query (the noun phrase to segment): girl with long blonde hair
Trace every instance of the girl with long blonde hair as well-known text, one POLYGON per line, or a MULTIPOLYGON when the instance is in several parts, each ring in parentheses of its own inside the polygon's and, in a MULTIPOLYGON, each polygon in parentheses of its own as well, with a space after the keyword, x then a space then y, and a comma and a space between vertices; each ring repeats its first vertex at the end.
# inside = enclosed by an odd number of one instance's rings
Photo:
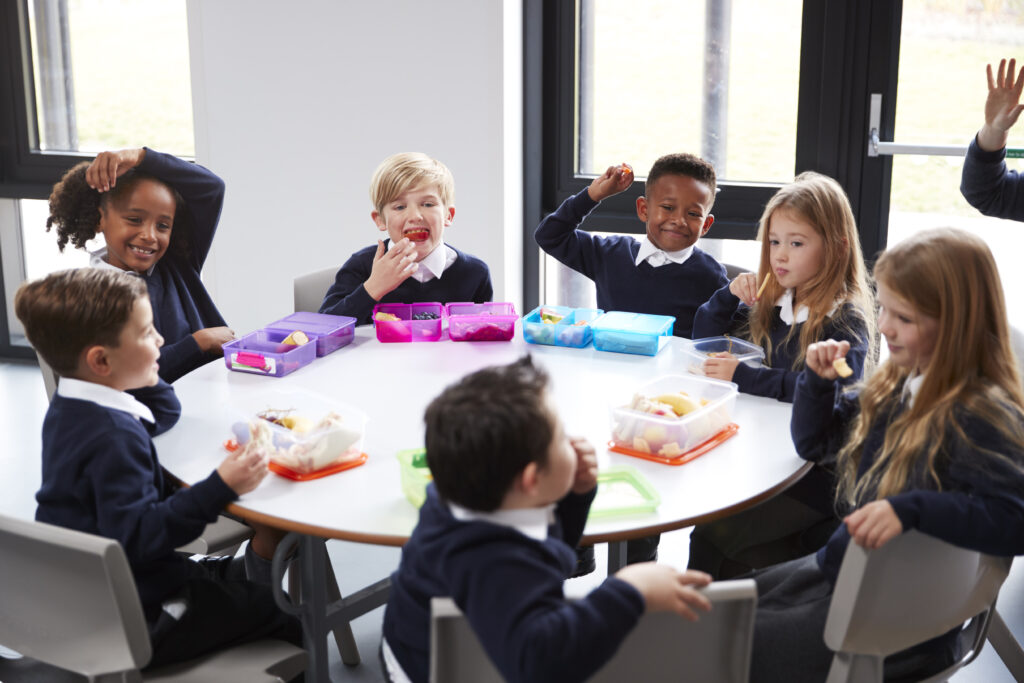
MULTIPOLYGON (((848 542, 876 549, 911 528, 965 548, 1000 556, 1024 555, 1024 394, 1011 346, 1003 294, 993 257, 982 239, 957 229, 923 231, 881 255, 875 269, 879 305, 879 329, 886 339, 890 357, 857 392, 837 392, 835 362, 849 352, 848 342, 832 340, 810 345, 795 395, 792 431, 798 454, 817 463, 838 456, 839 483, 836 502, 850 513, 819 553, 761 571, 756 577, 760 596, 755 632, 752 681, 824 680, 831 657, 821 638, 834 584, 848 542)), ((886 659, 886 677, 925 676, 953 661, 959 628, 886 659)))

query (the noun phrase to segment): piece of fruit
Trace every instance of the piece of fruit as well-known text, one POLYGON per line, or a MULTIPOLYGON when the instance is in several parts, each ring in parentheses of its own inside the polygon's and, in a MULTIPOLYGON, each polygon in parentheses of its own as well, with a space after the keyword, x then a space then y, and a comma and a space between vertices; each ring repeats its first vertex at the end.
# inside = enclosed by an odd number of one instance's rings
POLYGON ((546 323, 554 324, 559 322, 565 317, 550 309, 542 308, 540 312, 541 320, 546 323))
POLYGON ((308 418, 302 416, 292 415, 287 415, 279 419, 278 424, 298 433, 302 433, 310 431, 313 426, 312 421, 308 418))
POLYGON ((298 329, 287 336, 282 342, 283 344, 292 345, 304 345, 310 341, 307 335, 298 329))
POLYGON ((687 395, 680 393, 662 394, 654 399, 657 401, 669 405, 677 416, 683 416, 700 408, 699 404, 687 395))
POLYGON ((625 162, 620 165, 620 169, 623 175, 633 175, 634 173, 633 169, 631 165, 625 162))
POLYGON ((395 322, 400 321, 400 318, 396 315, 381 311, 375 314, 374 319, 378 321, 395 322))
POLYGON ((847 363, 845 357, 841 357, 833 360, 833 366, 839 376, 845 378, 852 376, 853 372, 847 363))

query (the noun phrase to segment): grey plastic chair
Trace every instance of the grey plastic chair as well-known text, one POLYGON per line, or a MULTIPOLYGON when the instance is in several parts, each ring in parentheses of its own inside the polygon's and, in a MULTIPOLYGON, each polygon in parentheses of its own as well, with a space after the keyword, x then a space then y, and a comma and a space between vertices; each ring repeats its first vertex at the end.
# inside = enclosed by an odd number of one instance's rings
POLYGON ((249 683, 255 681, 276 682, 293 678, 305 669, 305 651, 283 641, 264 639, 151 672, 139 673, 151 658, 151 647, 139 597, 123 549, 116 541, 43 523, 0 515, 0 617, 0 643, 41 663, 85 676, 91 681, 162 681, 178 683, 249 683))
POLYGON ((825 644, 835 652, 827 683, 883 682, 883 661, 886 656, 930 639, 964 624, 970 646, 960 660, 926 681, 943 681, 976 657, 984 643, 998 592, 1009 571, 1010 560, 963 549, 911 529, 879 549, 869 551, 851 542, 846 550, 831 602, 824 633, 825 644))
POLYGON ((733 264, 723 263, 722 265, 725 267, 727 276, 730 281, 738 275, 742 273, 751 272, 749 269, 744 267, 733 264))
MULTIPOLYGON (((712 602, 712 612, 701 615, 699 622, 690 622, 672 613, 646 613, 610 661, 589 680, 593 683, 628 683, 661 682, 672 676, 667 672, 684 672, 687 680, 726 683, 745 683, 749 676, 750 656, 757 596, 755 581, 747 579, 712 583, 703 590, 712 602)), ((499 683, 503 680, 484 651, 465 617, 450 598, 434 598, 432 602, 430 680, 434 683, 499 683)))
POLYGON ((302 275, 294 279, 293 288, 295 312, 305 311, 310 312, 318 312, 325 295, 330 286, 334 283, 338 268, 332 267, 302 275))

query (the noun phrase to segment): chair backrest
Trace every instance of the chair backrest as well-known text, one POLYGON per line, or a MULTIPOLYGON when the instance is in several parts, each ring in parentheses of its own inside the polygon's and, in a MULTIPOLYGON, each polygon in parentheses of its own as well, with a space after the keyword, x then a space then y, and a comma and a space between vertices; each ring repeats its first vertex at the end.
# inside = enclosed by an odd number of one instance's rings
MULTIPOLYGON (((685 671, 687 680, 716 681, 724 683, 743 682, 748 680, 756 600, 756 585, 752 579, 711 583, 704 591, 713 604, 712 611, 695 623, 671 613, 646 613, 610 661, 589 680, 597 683, 664 681, 668 672, 685 671)), ((430 681, 450 683, 489 683, 503 680, 486 654, 464 616, 450 598, 433 598, 432 603, 430 681)))
POLYGON ((730 281, 740 274, 747 272, 751 272, 748 268, 736 265, 735 264, 723 263, 722 265, 725 267, 727 276, 730 281))
POLYGON ((0 515, 0 643, 34 659, 90 676, 139 669, 149 661, 151 650, 147 627, 130 569, 123 550, 116 541, 47 524, 0 515))
POLYGON ((55 394, 59 377, 38 352, 35 352, 41 372, 48 401, 52 401, 54 394, 55 394))
POLYGON ((332 267, 302 275, 294 279, 293 291, 294 295, 294 312, 304 311, 309 312, 317 312, 329 287, 333 284, 338 268, 332 267))
MULTIPOLYGON (((836 653, 832 669, 840 668, 840 660, 863 655, 871 659, 881 681, 881 659, 885 656, 938 636, 991 608, 1009 571, 1010 560, 963 549, 911 529, 877 550, 867 550, 851 542, 846 551, 830 604, 824 635, 825 644, 836 653)), ((977 648, 986 635, 981 632, 977 648)))

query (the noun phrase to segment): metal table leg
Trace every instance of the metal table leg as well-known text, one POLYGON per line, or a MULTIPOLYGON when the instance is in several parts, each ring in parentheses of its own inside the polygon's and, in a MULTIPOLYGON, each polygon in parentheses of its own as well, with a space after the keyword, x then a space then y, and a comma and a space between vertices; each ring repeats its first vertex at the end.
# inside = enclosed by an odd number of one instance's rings
POLYGON ((613 541, 608 543, 608 576, 611 576, 620 569, 626 565, 627 555, 627 541, 613 541))

